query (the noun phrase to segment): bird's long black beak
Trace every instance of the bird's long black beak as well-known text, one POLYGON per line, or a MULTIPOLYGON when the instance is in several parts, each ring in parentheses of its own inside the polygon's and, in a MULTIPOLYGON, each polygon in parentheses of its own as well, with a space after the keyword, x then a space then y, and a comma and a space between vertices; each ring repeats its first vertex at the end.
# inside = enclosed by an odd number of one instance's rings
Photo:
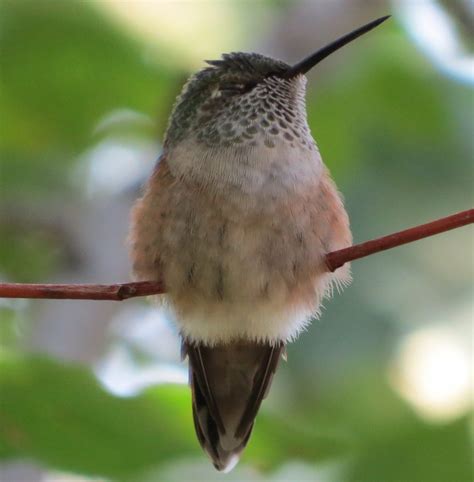
POLYGON ((378 26, 391 16, 387 15, 371 22, 341 37, 335 41, 317 51, 293 66, 291 67, 285 72, 281 76, 285 78, 292 78, 299 74, 303 74, 309 71, 313 67, 334 52, 342 47, 378 26))

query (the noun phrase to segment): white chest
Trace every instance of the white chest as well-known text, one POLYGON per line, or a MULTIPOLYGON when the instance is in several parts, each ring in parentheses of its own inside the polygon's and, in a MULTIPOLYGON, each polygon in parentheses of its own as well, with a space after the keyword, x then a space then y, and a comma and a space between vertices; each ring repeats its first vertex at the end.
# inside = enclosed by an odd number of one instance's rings
POLYGON ((192 141, 182 143, 172 151, 168 157, 170 168, 176 177, 201 186, 210 192, 225 196, 231 204, 239 203, 243 206, 261 205, 262 202, 283 201, 300 192, 305 192, 311 186, 316 187, 322 174, 323 166, 319 152, 314 144, 304 147, 298 144, 291 144, 283 139, 262 137, 258 143, 227 147, 208 147, 192 141))

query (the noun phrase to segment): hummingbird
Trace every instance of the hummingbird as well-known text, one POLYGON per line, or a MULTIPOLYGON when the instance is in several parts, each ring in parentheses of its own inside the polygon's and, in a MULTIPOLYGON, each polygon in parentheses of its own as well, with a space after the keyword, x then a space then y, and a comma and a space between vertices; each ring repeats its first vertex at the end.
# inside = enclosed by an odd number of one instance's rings
POLYGON ((342 287, 350 281, 350 269, 347 264, 330 273, 325 266, 325 254, 350 246, 352 242, 349 220, 340 195, 323 162, 307 122, 305 100, 306 72, 332 53, 385 21, 387 16, 373 21, 342 37, 293 65, 255 53, 232 52, 212 61, 188 80, 177 99, 170 117, 161 155, 145 187, 143 195, 134 205, 129 240, 134 275, 137 280, 162 281, 166 292, 163 296, 182 338, 182 357, 188 357, 193 419, 198 440, 218 471, 228 471, 235 466, 249 439, 258 410, 269 389, 280 360, 286 356, 285 345, 296 339, 314 317, 319 317, 321 301, 332 293, 333 286, 342 287))

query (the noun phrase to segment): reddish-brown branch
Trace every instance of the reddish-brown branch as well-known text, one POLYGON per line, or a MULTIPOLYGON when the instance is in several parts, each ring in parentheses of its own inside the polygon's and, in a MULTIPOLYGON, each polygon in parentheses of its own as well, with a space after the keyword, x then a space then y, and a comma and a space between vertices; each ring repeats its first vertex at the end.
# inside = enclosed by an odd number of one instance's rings
POLYGON ((334 271, 345 263, 405 244, 470 224, 474 222, 474 209, 471 209, 421 225, 401 231, 379 238, 362 243, 343 249, 329 253, 326 257, 326 263, 330 272, 334 271))
MULTIPOLYGON (((75 299, 100 300, 111 300, 120 301, 129 298, 164 293, 163 283, 147 281, 109 285, 75 284, 34 284, 0 283, 0 297, 9 298, 75 299)), ((326 262, 329 271, 333 271, 347 262, 362 258, 367 256, 424 238, 473 223, 474 219, 474 208, 459 213, 399 232, 329 253, 326 257, 326 262)))
POLYGON ((145 282, 134 282, 108 285, 100 284, 33 284, 11 283, 0 283, 0 297, 9 298, 23 298, 64 299, 95 300, 104 300, 121 301, 129 298, 164 293, 163 285, 159 282, 143 281, 145 282))

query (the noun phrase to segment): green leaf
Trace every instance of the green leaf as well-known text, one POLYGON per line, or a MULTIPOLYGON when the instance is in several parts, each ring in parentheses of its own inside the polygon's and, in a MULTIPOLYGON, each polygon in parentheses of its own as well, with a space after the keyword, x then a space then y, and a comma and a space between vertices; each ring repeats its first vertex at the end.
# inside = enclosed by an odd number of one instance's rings
POLYGON ((320 423, 319 419, 324 412, 334 431, 338 429, 347 436, 351 443, 347 445, 352 456, 339 480, 343 482, 398 482, 402 481, 419 482, 442 482, 446 481, 467 482, 472 480, 471 451, 469 436, 469 416, 460 416, 457 420, 431 423, 417 416, 388 386, 383 374, 373 369, 362 370, 353 370, 345 383, 323 397, 319 402, 312 400, 307 401, 306 415, 310 425, 316 425, 320 423))
POLYGON ((116 477, 138 472, 175 456, 199 453, 197 445, 192 436, 192 422, 190 414, 188 393, 185 387, 173 386, 163 386, 140 397, 127 399, 120 399, 105 392, 87 370, 78 366, 64 366, 46 359, 3 356, 0 363, 0 391, 2 395, 0 407, 0 453, 3 457, 28 456, 54 467, 75 472, 116 477))

